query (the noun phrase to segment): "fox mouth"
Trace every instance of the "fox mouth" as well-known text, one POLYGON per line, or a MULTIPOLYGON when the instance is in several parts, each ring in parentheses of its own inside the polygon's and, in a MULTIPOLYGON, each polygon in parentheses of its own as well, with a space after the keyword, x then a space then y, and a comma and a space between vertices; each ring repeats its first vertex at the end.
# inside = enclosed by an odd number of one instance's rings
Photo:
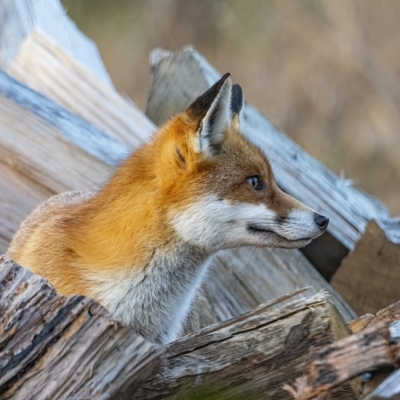
POLYGON ((314 237, 308 237, 296 239, 289 239, 281 235, 270 229, 267 229, 255 224, 252 224, 248 225, 248 231, 255 234, 272 234, 276 236, 285 241, 292 242, 307 242, 311 241, 314 237))

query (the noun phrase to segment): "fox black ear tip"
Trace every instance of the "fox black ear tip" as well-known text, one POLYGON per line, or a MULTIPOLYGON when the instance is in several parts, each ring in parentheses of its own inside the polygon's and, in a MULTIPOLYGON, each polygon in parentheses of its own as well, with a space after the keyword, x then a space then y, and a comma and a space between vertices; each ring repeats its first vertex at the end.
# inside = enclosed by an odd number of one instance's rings
POLYGON ((224 82, 228 79, 230 78, 231 80, 231 73, 227 72, 229 73, 225 73, 221 79, 222 82, 224 82))

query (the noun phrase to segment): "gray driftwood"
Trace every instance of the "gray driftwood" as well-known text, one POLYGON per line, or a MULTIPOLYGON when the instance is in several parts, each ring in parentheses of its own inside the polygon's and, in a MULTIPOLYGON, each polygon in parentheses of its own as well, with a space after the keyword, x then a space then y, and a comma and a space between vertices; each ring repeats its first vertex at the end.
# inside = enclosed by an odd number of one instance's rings
POLYGON ((5 252, 14 233, 19 224, 26 216, 30 212, 36 207, 38 203, 42 202, 52 195, 53 192, 30 179, 16 169, 12 165, 12 160, 8 159, 11 165, 7 164, 4 159, 0 155, 0 254, 5 252))
POLYGON ((42 278, 18 266, 6 257, 1 256, 0 263, 0 399, 26 400, 34 399, 131 399, 138 386, 149 374, 159 362, 159 351, 141 337, 133 333, 131 328, 123 327, 114 321, 109 313, 93 300, 80 296, 64 297, 58 296, 50 285, 42 278))
MULTIPOLYGON (((345 325, 333 306, 326 299, 325 295, 321 293, 311 297, 282 304, 277 308, 271 310, 270 306, 277 306, 278 300, 262 305, 255 311, 204 329, 167 346, 162 363, 136 393, 135 399, 244 399, 291 399, 291 395, 283 389, 284 384, 305 372, 313 357, 312 348, 319 348, 347 334, 345 325)), ((331 399, 356 399, 350 384, 346 383, 330 392, 331 399)))
POLYGON ((94 44, 80 32, 66 14, 58 0, 5 0, 0 2, 0 67, 15 78, 60 104, 106 133, 131 147, 136 147, 146 141, 154 130, 153 123, 141 113, 133 103, 120 95, 115 91, 94 44))
POLYGON ((112 88, 112 83, 99 55, 96 45, 76 28, 75 24, 71 19, 67 17, 62 5, 59 1, 45 0, 2 0, 0 4, 0 68, 5 69, 13 62, 23 42, 31 35, 33 31, 40 31, 47 36, 60 48, 69 54, 76 60, 87 68, 89 72, 112 88))
POLYGON ((0 217, 0 252, 4 252, 19 225, 32 209, 52 194, 73 189, 97 189, 107 179, 113 169, 128 153, 128 148, 47 98, 21 84, 0 70, 0 217))
MULTIPOLYGON (((258 110, 246 104, 242 126, 243 133, 252 141, 262 148, 271 160, 277 182, 284 190, 318 211, 330 217, 328 232, 306 249, 307 255, 328 279, 333 273, 348 250, 352 250, 364 232, 367 222, 372 219, 390 221, 386 207, 376 199, 355 188, 334 174, 323 165, 302 150, 289 138, 272 125, 258 110)), ((153 80, 146 114, 158 125, 176 113, 182 111, 199 95, 219 78, 219 73, 200 55, 192 47, 187 47, 179 52, 173 53, 159 49, 154 51, 150 58, 153 80)), ((391 240, 397 240, 395 235, 391 235, 391 240)), ((266 91, 269 85, 265 82, 266 91)))

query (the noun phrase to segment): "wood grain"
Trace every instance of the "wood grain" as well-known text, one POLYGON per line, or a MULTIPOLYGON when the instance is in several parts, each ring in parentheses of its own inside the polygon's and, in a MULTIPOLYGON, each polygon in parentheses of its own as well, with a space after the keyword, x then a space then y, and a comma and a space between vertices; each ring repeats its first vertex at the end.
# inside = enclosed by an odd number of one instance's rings
POLYGON ((2 399, 97 399, 130 399, 142 380, 146 378, 159 362, 159 352, 141 337, 133 333, 130 328, 122 326, 115 322, 107 311, 91 299, 80 296, 65 297, 57 295, 51 286, 42 278, 18 266, 3 255, 0 259, 0 395, 2 399))
POLYGON ((100 187, 110 175, 113 169, 128 153, 128 148, 111 138, 50 100, 21 84, 0 70, 0 241, 0 251, 4 252, 22 220, 40 203, 55 193, 73 189, 83 189, 94 190, 100 187))
POLYGON ((79 63, 61 48, 54 44, 50 38, 46 36, 40 31, 34 30, 21 46, 13 61, 6 70, 9 74, 33 89, 43 94, 112 137, 132 148, 136 148, 147 141, 155 130, 155 126, 136 106, 132 101, 120 95, 111 87, 91 74, 79 63))
POLYGON ((387 380, 394 367, 398 365, 400 354, 400 300, 373 315, 369 314, 360 317, 350 322, 348 326, 353 333, 350 337, 346 337, 320 349, 314 355, 314 359, 306 375, 300 376, 290 385, 286 384, 285 388, 298 400, 305 400, 326 395, 330 389, 352 378, 359 376, 353 383, 354 390, 363 398, 375 390, 387 380), (364 381, 360 375, 366 371, 372 377, 364 381))
MULTIPOLYGON (((270 249, 266 248, 262 249, 244 247, 220 252, 214 257, 209 277, 205 282, 204 291, 216 316, 216 321, 221 321, 252 310, 260 304, 307 286, 311 286, 306 295, 314 294, 324 288, 331 296, 331 300, 346 321, 353 319, 357 316, 344 300, 332 288, 321 276, 298 250, 270 249)), ((305 294, 299 294, 297 298, 303 298, 305 294)))
POLYGON ((98 52, 96 45, 88 38, 77 29, 75 24, 66 14, 61 2, 50 0, 2 0, 0 3, 0 68, 6 70, 17 54, 22 43, 31 35, 34 30, 39 30, 48 37, 51 38, 52 42, 69 54, 74 59, 82 65, 94 76, 112 88, 112 83, 98 52))

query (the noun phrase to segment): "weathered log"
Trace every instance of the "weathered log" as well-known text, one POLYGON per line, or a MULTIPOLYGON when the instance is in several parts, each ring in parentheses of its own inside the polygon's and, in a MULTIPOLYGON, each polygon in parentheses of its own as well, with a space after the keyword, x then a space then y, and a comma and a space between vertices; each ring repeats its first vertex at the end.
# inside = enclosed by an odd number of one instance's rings
POLYGON ((0 3, 0 26, 2 30, 0 37, 0 67, 15 78, 60 104, 106 133, 132 148, 144 143, 155 129, 153 123, 138 110, 134 103, 121 96, 115 91, 97 51, 96 46, 81 33, 67 16, 59 1, 49 0, 32 1, 26 0, 7 0, 0 3))
POLYGON ((133 332, 131 328, 124 327, 114 321, 109 313, 93 300, 80 296, 65 297, 57 295, 51 286, 42 278, 33 274, 14 263, 5 256, 0 256, 0 398, 5 399, 21 400, 34 399, 130 399, 141 382, 147 377, 160 361, 159 352, 155 347, 133 332))
MULTIPOLYGON (((348 251, 352 250, 364 232, 367 222, 372 219, 380 220, 385 219, 390 220, 386 207, 379 201, 348 184, 302 150, 285 135, 279 131, 254 108, 246 104, 242 126, 243 133, 265 151, 271 161, 277 182, 284 190, 318 211, 330 217, 329 232, 332 236, 325 234, 311 246, 307 248, 306 254, 328 280, 348 251)), ((177 53, 173 53, 162 50, 155 50, 150 57, 153 81, 146 113, 156 124, 160 124, 174 114, 183 110, 200 94, 219 78, 219 73, 190 46, 177 53)), ((391 240, 395 240, 395 235, 391 235, 391 240)))
MULTIPOLYGON (((53 194, 53 192, 28 178, 11 166, 5 163, 0 155, 0 248, 0 254, 5 252, 19 224, 26 216, 30 212, 36 207, 38 203, 44 201, 53 194)), ((13 161, 9 159, 10 165, 13 161)))
POLYGON ((96 45, 78 30, 73 22, 67 17, 62 5, 59 1, 44 0, 2 0, 0 6, 0 68, 4 69, 13 61, 17 54, 22 43, 36 30, 40 30, 45 35, 51 38, 54 43, 60 48, 72 55, 77 61, 86 67, 88 71, 109 86, 113 87, 112 83, 99 55, 96 45))
POLYGON ((19 83, 0 70, 0 163, 1 167, 0 174, 0 215, 4 217, 0 221, 0 251, 4 252, 20 223, 33 208, 52 194, 73 189, 97 189, 110 174, 114 166, 120 162, 128 153, 129 149, 45 97, 19 83))
MULTIPOLYGON (((305 372, 312 359, 311 347, 319 348, 347 334, 346 327, 336 310, 326 299, 325 295, 320 293, 311 297, 284 304, 270 311, 269 306, 276 306, 277 300, 261 306, 255 311, 204 329, 168 345, 162 363, 156 371, 136 392, 135 399, 171 398, 176 399, 214 398, 235 399, 291 399, 290 394, 282 389, 284 383, 305 372)), ((356 399, 349 383, 347 383, 330 392, 331 399, 356 399)))
MULTIPOLYGON (((394 335, 388 323, 381 322, 380 324, 365 329, 356 334, 350 336, 320 349, 316 353, 307 375, 297 378, 294 387, 285 384, 285 388, 294 396, 295 400, 308 400, 323 395, 327 394, 327 391, 340 384, 363 373, 383 366, 394 365, 400 360, 400 345, 397 341, 400 337, 400 327, 394 335)), ((400 324, 397 320, 394 324, 400 324)))
POLYGON ((374 313, 400 299, 400 244, 394 244, 387 238, 384 231, 379 227, 375 221, 371 221, 368 225, 364 235, 358 243, 355 248, 343 261, 343 262, 332 278, 331 283, 336 290, 341 293, 343 297, 348 303, 359 315, 367 313, 374 313))
MULTIPOLYGON (((127 148, 53 102, 19 83, 0 71, 0 139, 3 143, 0 147, 0 156, 14 168, 53 193, 74 189, 96 189, 110 173, 113 166, 129 152, 127 148)), ((331 288, 327 283, 297 251, 288 251, 265 249, 241 249, 222 256, 217 256, 214 269, 218 271, 219 277, 209 279, 205 290, 209 297, 209 305, 199 304, 200 315, 194 316, 190 330, 246 312, 263 302, 305 286, 313 286, 315 292, 323 288, 332 292, 332 300, 347 320, 354 318, 354 313, 331 288), (205 316, 206 310, 215 310, 205 316)), ((9 220, 6 227, 0 220, 0 236, 9 241, 21 221, 14 220, 11 228, 9 220)), ((22 208, 26 214, 30 211, 31 202, 22 208)), ((18 191, 16 196, 23 192, 18 191)))
MULTIPOLYGON (((326 395, 328 390, 367 371, 373 371, 380 367, 390 367, 397 364, 400 360, 400 300, 374 315, 368 314, 350 322, 349 326, 354 334, 322 348, 315 353, 313 362, 309 368, 307 374, 297 378, 292 386, 286 383, 285 387, 297 400, 305 400, 320 396, 326 395)), ((359 387, 356 388, 356 392, 365 396, 377 387, 390 373, 390 369, 386 368, 382 370, 370 380, 363 382, 358 378, 359 387)))
MULTIPOLYGON (((364 315, 352 321, 348 324, 350 330, 354 333, 366 328, 370 328, 380 324, 383 322, 390 323, 400 319, 400 301, 399 301, 377 312, 376 315, 370 314, 364 315)), ((359 392, 363 395, 363 397, 371 393, 381 385, 386 388, 384 382, 390 378, 390 374, 394 371, 392 367, 382 368, 373 372, 370 378, 365 381, 360 380, 360 388, 359 392)), ((387 388, 391 388, 390 384, 387 388)))

